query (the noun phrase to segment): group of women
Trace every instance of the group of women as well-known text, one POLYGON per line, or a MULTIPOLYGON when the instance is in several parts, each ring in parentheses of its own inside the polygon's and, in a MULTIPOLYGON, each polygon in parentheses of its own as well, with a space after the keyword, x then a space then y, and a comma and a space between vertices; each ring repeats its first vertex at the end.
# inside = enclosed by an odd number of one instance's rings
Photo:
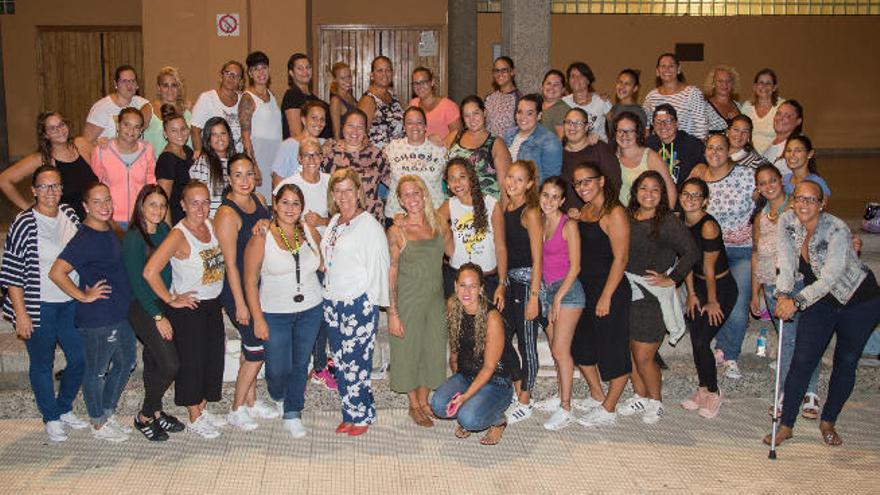
POLYGON ((779 363, 785 383, 784 399, 770 411, 783 417, 779 439, 788 438, 799 408, 806 417, 818 418, 817 365, 830 331, 839 333, 833 376, 820 428, 827 444, 841 443, 833 426, 855 380, 855 363, 880 313, 880 290, 872 273, 858 260, 847 227, 824 210, 831 192, 817 171, 812 141, 802 134, 803 107, 778 97, 776 75, 768 68, 757 73, 753 102, 736 103, 737 71, 722 65, 710 71, 705 92, 687 84, 676 56, 664 53, 657 60, 657 86, 638 104, 639 72, 625 68, 617 78, 613 102, 595 92, 595 75, 584 61, 545 74, 541 94, 519 94, 513 59, 499 56, 492 68, 494 91, 484 99, 472 94, 458 104, 437 94, 433 72, 421 66, 412 72, 412 99, 406 109, 394 93, 392 61, 382 55, 371 62, 370 85, 359 100, 353 96, 351 67, 335 63, 329 105, 311 93, 312 62, 299 52, 288 60, 289 86, 280 107, 269 87, 267 55, 254 51, 245 62, 224 63, 218 89, 204 92, 190 110, 177 69, 161 69, 153 102, 137 96, 137 73, 127 65, 116 70, 116 91, 93 106, 82 136, 74 139, 63 116, 51 111, 37 118, 39 151, 0 174, 0 188, 22 209, 7 238, 0 279, 8 294, 3 309, 27 343, 32 385, 50 440, 66 440, 65 427, 90 427, 96 438, 123 442, 133 430, 116 419, 115 408, 135 361, 136 338, 144 347, 144 402, 131 424, 149 440, 161 441, 184 429, 214 439, 227 424, 248 431, 279 415, 292 438, 308 434, 301 415, 309 376, 339 391, 342 419, 335 432, 358 437, 376 420, 370 376, 381 308, 386 308, 391 349, 391 389, 408 395, 410 417, 421 427, 455 417, 459 439, 485 429, 481 444, 497 444, 508 424, 526 420, 538 409, 552 413, 543 426, 554 431, 576 422, 588 427, 608 427, 620 416, 640 415, 646 425, 663 419, 662 375, 655 356, 667 333, 673 344, 689 331, 699 386, 680 406, 708 419, 717 416, 723 402, 716 365, 734 379, 750 310, 783 319, 787 328, 779 363), (231 411, 221 416, 207 406, 221 399, 224 352, 223 310, 241 334, 241 355, 231 411), (545 330, 557 370, 558 396, 536 403, 531 396, 538 370, 537 338, 545 330), (683 133, 706 150, 684 170, 674 148, 683 133), (57 396, 52 388, 54 345, 60 344, 69 362, 57 396), (175 404, 187 408, 186 423, 164 412, 161 398, 173 383, 175 404), (70 406, 81 384, 90 422, 75 417, 70 406), (575 366, 589 385, 588 397, 572 397, 575 366), (264 363, 269 401, 258 400, 257 377, 264 363), (33 204, 14 187, 30 175, 33 204), (661 154, 647 145, 652 132, 660 142, 661 154), (634 395, 621 398, 630 381, 634 395))

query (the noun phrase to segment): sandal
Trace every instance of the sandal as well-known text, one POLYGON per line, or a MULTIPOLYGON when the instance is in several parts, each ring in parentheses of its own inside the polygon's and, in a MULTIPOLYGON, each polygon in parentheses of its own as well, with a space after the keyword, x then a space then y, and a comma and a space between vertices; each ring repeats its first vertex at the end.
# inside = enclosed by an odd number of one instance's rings
POLYGON ((460 439, 464 439, 468 438, 471 434, 471 432, 463 428, 461 425, 457 424, 455 427, 454 433, 455 437, 460 439))
POLYGON ((822 422, 820 425, 820 431, 822 434, 822 439, 825 444, 829 446, 838 446, 843 444, 842 440, 836 431, 833 425, 827 422, 822 422))
POLYGON ((420 406, 419 406, 426 417, 431 420, 439 419, 433 412, 429 404, 420 404, 420 406))
POLYGON ((819 415, 819 410, 820 406, 818 398, 815 394, 809 393, 805 395, 802 406, 802 417, 813 420, 818 419, 819 415))
POLYGON ((409 415, 418 426, 425 427, 434 427, 433 421, 425 415, 424 411, 419 407, 409 407, 409 415))
MULTIPOLYGON (((781 427, 777 430, 776 439, 776 445, 777 447, 785 441, 793 437, 793 433, 791 429, 785 427, 781 427), (783 434, 783 428, 786 428, 786 434, 783 434)), ((771 445, 772 437, 772 433, 768 433, 763 438, 763 443, 768 446, 771 445)))
POLYGON ((497 445, 501 440, 504 429, 508 426, 506 421, 500 425, 490 427, 488 432, 480 439, 480 444, 488 446, 497 445))

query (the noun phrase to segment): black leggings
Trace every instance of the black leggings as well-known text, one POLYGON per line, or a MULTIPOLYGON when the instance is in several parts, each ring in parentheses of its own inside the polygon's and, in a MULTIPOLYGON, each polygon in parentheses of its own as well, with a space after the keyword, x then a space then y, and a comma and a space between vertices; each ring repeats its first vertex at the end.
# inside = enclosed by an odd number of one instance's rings
POLYGON ((530 289, 530 285, 511 281, 506 291, 505 303, 502 315, 505 322, 506 332, 508 340, 516 336, 520 365, 519 369, 511 370, 512 381, 522 381, 521 386, 522 391, 531 391, 535 383, 539 367, 537 351, 537 338, 539 329, 540 309, 539 303, 539 315, 535 320, 529 321, 525 320, 526 296, 530 289))
POLYGON ((141 412, 145 418, 153 418, 155 413, 162 410, 162 400, 165 393, 176 378, 179 367, 178 355, 174 342, 163 339, 157 329, 155 321, 146 312, 138 301, 132 301, 129 312, 129 321, 137 336, 143 345, 143 379, 145 392, 141 412))
MULTIPOLYGON (((690 330, 693 358, 699 380, 699 385, 714 393, 718 391, 717 382, 717 372, 713 353, 710 347, 711 342, 730 314, 736 302, 738 295, 738 289, 734 278, 729 273, 716 281, 716 292, 723 316, 722 322, 717 326, 710 325, 708 314, 696 314, 689 326, 690 330)), ((701 305, 705 304, 707 297, 706 281, 694 276, 694 289, 701 305)))
POLYGON ((225 332, 219 297, 201 301, 195 310, 168 308, 167 315, 174 329, 174 343, 178 353, 180 365, 178 374, 175 381, 175 403, 180 406, 198 406, 202 401, 215 402, 221 400, 225 352, 225 332))

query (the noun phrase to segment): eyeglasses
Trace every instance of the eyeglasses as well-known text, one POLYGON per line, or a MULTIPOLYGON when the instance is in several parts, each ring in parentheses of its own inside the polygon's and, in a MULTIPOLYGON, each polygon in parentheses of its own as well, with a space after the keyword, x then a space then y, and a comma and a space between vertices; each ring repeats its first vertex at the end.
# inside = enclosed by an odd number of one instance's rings
POLYGON ((703 194, 699 193, 682 192, 680 195, 683 199, 694 200, 699 200, 703 198, 703 194))
POLYGON ((568 127, 575 127, 577 128, 585 126, 588 123, 584 120, 571 120, 565 119, 564 121, 563 119, 563 124, 568 127))
POLYGON ((59 183, 50 183, 48 184, 39 184, 33 186, 35 190, 45 193, 46 192, 60 192, 63 186, 59 183))
POLYGON ((795 203, 799 203, 809 205, 817 205, 822 201, 818 197, 810 196, 797 195, 793 198, 795 203))
POLYGON ((587 186, 594 181, 602 177, 600 176, 591 176, 593 177, 588 177, 578 180, 574 180, 572 185, 576 188, 583 186, 587 186))
POLYGON ((430 79, 425 79, 421 80, 415 80, 411 82, 412 86, 416 87, 417 86, 423 86, 428 85, 432 82, 431 81, 430 79))
POLYGON ((225 77, 234 80, 238 80, 242 78, 242 76, 236 72, 232 71, 223 71, 221 74, 225 77))
POLYGON ((492 71, 493 74, 509 73, 511 70, 512 69, 508 68, 504 67, 506 68, 493 68, 492 71))
POLYGON ((654 125, 658 127, 661 126, 670 126, 674 124, 675 123, 675 119, 655 119, 654 121, 654 125))
POLYGON ((628 136, 635 135, 637 131, 635 130, 637 129, 617 129, 616 131, 616 135, 621 136, 628 136))

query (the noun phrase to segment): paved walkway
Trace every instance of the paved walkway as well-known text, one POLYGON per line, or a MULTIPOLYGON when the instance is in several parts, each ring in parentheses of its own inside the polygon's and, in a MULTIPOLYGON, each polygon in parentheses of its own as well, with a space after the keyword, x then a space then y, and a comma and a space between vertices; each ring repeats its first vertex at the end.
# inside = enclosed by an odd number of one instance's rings
POLYGON ((508 428, 501 444, 494 447, 480 446, 476 435, 463 441, 453 437, 451 422, 442 422, 432 429, 414 427, 403 409, 379 410, 379 422, 366 435, 353 439, 333 434, 339 415, 331 411, 306 412, 305 421, 312 433, 303 440, 291 440, 277 421, 264 421, 258 430, 248 433, 226 429, 220 438, 209 442, 189 433, 176 434, 165 444, 152 444, 137 435, 123 445, 95 441, 87 431, 74 432, 65 444, 47 444, 40 420, 0 420, 0 485, 3 493, 202 493, 356 493, 614 493, 876 493, 880 481, 880 395, 850 401, 838 427, 845 444, 833 449, 820 443, 816 422, 800 421, 794 438, 781 447, 777 461, 767 460, 767 450, 758 440, 769 426, 764 399, 739 399, 728 402, 716 420, 704 420, 675 407, 659 425, 646 426, 637 418, 622 418, 616 427, 591 431, 575 425, 560 432, 547 432, 539 425, 544 415, 508 428))

